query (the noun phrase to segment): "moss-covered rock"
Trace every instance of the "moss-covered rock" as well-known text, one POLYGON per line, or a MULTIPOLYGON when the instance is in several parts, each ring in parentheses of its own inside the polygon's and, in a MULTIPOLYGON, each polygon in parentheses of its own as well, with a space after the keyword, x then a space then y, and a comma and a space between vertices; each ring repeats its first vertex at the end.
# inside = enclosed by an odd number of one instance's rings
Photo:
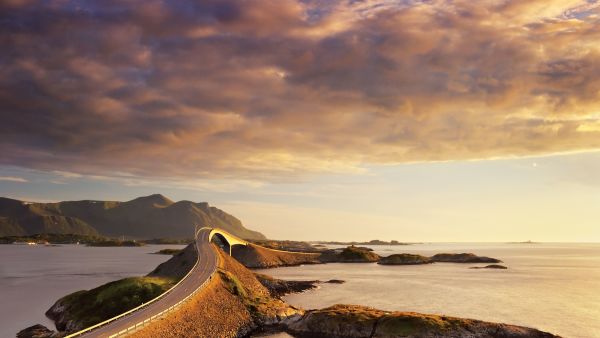
POLYGON ((173 249, 167 248, 169 249, 162 249, 154 253, 154 254, 169 255, 176 255, 182 252, 184 250, 182 249, 173 249))
POLYGON ((301 337, 330 337, 361 338, 365 337, 382 338, 410 337, 415 338, 435 338, 439 337, 454 338, 549 338, 557 336, 534 329, 523 327, 458 318, 407 312, 389 312, 362 306, 352 305, 336 305, 324 309, 307 311, 301 319, 288 325, 287 330, 301 337))
POLYGON ((353 246, 349 246, 340 251, 338 250, 328 250, 324 252, 319 256, 319 260, 326 263, 334 262, 351 263, 366 263, 377 262, 380 258, 380 256, 373 252, 371 249, 353 246))
POLYGON ((428 257, 413 254, 409 254, 403 253, 405 254, 395 254, 385 257, 381 258, 378 263, 382 265, 409 265, 430 264, 434 262, 428 257))
POLYGON ((288 329, 296 334, 305 335, 315 335, 325 337, 369 337, 372 335, 376 322, 387 312, 367 307, 351 305, 336 305, 323 309, 307 311, 303 317, 298 321, 288 324, 288 329))
POLYGON ((497 259, 483 256, 478 256, 472 253, 440 253, 442 254, 437 254, 431 257, 431 260, 435 262, 465 263, 502 263, 502 261, 497 259))
POLYGON ((158 277, 131 277, 108 283, 94 289, 75 292, 60 299, 46 312, 47 316, 54 321, 58 330, 70 332, 79 330, 118 315, 153 299, 167 290, 175 284, 176 280, 172 278, 158 277))

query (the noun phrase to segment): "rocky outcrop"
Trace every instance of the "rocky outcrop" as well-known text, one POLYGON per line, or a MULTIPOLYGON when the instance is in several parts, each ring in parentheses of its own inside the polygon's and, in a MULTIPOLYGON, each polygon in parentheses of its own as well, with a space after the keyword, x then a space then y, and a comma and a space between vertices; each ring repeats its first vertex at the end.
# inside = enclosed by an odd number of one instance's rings
POLYGON ((48 328, 39 324, 37 324, 30 327, 24 329, 18 332, 16 336, 18 338, 54 338, 59 336, 56 331, 49 330, 48 328))
POLYGON ((324 283, 335 284, 343 284, 346 282, 343 280, 336 279, 332 279, 327 281, 324 283))
POLYGON ((323 252, 319 257, 319 261, 326 263, 338 262, 341 263, 370 263, 379 261, 381 257, 373 252, 372 253, 372 249, 360 247, 353 246, 349 246, 341 250, 328 250, 323 252))
POLYGON ((430 264, 434 262, 431 259, 431 258, 419 255, 411 254, 394 254, 389 256, 381 258, 378 262, 378 264, 385 265, 409 265, 430 264))
POLYGON ((256 274, 256 277, 263 286, 265 286, 273 297, 280 297, 292 293, 297 293, 316 288, 319 281, 315 280, 311 281, 288 281, 274 278, 270 276, 262 274, 256 274))
POLYGON ((165 262, 157 266, 148 276, 162 277, 166 277, 180 279, 189 272, 197 261, 197 253, 195 244, 190 244, 187 246, 165 262))
POLYGON ((285 266, 295 266, 303 264, 317 264, 321 262, 318 259, 320 254, 316 253, 306 253, 288 252, 269 249, 251 244, 247 246, 241 245, 234 245, 232 248, 232 256, 246 267, 249 268, 271 268, 285 266))
POLYGON ((422 314, 409 312, 389 312, 362 306, 350 305, 335 305, 324 309, 307 311, 301 319, 293 322, 286 322, 287 330, 299 337, 328 337, 361 338, 365 337, 382 338, 408 337, 417 338, 436 338, 440 337, 453 338, 549 338, 557 336, 531 328, 444 316, 422 314))
POLYGON ((496 264, 492 264, 490 265, 489 265, 481 267, 470 267, 470 269, 508 269, 507 267, 502 265, 496 264))
POLYGON ((86 290, 82 290, 66 296, 58 300, 47 310, 45 314, 49 319, 53 320, 57 329, 64 332, 75 332, 85 328, 87 325, 80 321, 71 314, 75 310, 72 306, 71 299, 77 298, 85 294, 86 290))
POLYGON ((54 321, 57 329, 61 331, 72 332, 91 326, 134 308, 155 298, 167 290, 175 284, 175 279, 159 277, 131 277, 107 283, 90 290, 79 291, 61 298, 46 312, 46 316, 54 321))
POLYGON ((478 256, 472 253, 440 253, 442 254, 437 254, 431 257, 432 262, 439 262, 462 263, 502 263, 502 261, 494 258, 486 257, 482 256, 478 256))

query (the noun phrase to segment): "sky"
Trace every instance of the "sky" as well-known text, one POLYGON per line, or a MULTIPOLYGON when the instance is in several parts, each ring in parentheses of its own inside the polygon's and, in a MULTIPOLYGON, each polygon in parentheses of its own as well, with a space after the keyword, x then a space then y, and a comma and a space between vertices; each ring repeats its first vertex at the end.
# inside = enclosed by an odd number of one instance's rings
POLYGON ((92 199, 126 200, 157 192, 176 200, 206 201, 239 217, 246 225, 272 238, 295 239, 438 241, 600 241, 600 133, 600 2, 572 0, 404 1, 234 0, 128 1, 9 0, 0 2, 0 183, 0 196, 37 201, 92 199))

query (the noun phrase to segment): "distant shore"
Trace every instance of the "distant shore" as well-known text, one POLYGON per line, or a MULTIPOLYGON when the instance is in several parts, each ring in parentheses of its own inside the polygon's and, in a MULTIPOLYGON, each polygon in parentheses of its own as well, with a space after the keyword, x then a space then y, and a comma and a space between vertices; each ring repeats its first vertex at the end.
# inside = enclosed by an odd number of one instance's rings
POLYGON ((114 238, 103 236, 95 236, 71 234, 58 234, 49 233, 45 234, 39 234, 24 236, 8 236, 0 237, 0 244, 16 244, 39 245, 77 244, 96 247, 125 247, 142 246, 148 244, 175 244, 179 245, 192 243, 192 239, 167 239, 169 238, 140 240, 132 239, 114 238))

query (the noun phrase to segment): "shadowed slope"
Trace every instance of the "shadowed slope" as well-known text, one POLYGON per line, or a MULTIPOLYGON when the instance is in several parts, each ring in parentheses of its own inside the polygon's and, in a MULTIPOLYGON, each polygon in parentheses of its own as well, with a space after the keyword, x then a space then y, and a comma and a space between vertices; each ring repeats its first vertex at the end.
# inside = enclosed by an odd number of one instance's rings
POLYGON ((69 233, 90 235, 123 236, 138 238, 192 238, 195 225, 203 226, 210 225, 219 227, 244 239, 265 239, 263 234, 248 229, 236 218, 217 208, 209 206, 208 203, 197 203, 189 201, 174 202, 158 193, 125 202, 84 200, 53 203, 29 203, 0 197, 0 236, 25 235, 40 233, 69 233))

